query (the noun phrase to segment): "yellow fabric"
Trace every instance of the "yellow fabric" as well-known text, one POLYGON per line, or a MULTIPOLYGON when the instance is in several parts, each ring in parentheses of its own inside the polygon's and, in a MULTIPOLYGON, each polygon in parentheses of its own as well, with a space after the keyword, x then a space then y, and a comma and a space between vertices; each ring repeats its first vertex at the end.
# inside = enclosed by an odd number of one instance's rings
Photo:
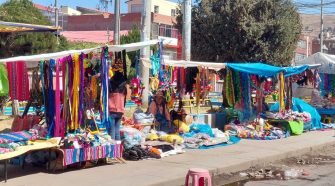
POLYGON ((185 132, 185 133, 189 132, 190 128, 187 124, 183 122, 178 120, 174 120, 174 122, 173 122, 175 126, 179 127, 179 131, 185 132))
POLYGON ((91 84, 92 98, 95 100, 96 99, 98 95, 97 86, 97 79, 94 75, 91 80, 91 84))
POLYGON ((183 140, 179 135, 173 134, 168 134, 170 135, 165 135, 160 137, 160 140, 165 141, 171 143, 175 142, 174 141, 175 139, 177 143, 180 144, 181 144, 183 140))
POLYGON ((70 130, 75 130, 79 128, 78 120, 79 104, 79 90, 80 76, 79 59, 79 55, 74 55, 74 59, 73 57, 74 63, 74 68, 73 87, 73 93, 72 104, 71 117, 71 121, 70 130))
POLYGON ((29 145, 23 146, 18 147, 15 151, 3 154, 0 154, 0 160, 4 160, 13 158, 24 154, 30 151, 46 149, 50 148, 57 147, 60 142, 61 138, 59 137, 55 137, 57 138, 52 138, 48 140, 43 140, 29 141, 29 145))
POLYGON ((280 73, 279 76, 280 85, 279 98, 279 108, 280 112, 285 112, 285 108, 284 97, 285 97, 284 92, 284 81, 285 81, 283 73, 280 73))
POLYGON ((150 86, 151 90, 155 90, 153 91, 158 90, 159 86, 159 81, 158 77, 151 77, 150 80, 150 86))
POLYGON ((152 141, 160 139, 159 138, 157 134, 150 133, 149 135, 148 133, 147 140, 148 140, 152 141))

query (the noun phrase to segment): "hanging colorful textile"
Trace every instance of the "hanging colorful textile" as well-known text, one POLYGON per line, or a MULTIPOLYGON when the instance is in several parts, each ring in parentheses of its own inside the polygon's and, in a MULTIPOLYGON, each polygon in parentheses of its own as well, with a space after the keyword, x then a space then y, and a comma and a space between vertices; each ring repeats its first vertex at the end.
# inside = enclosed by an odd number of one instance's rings
POLYGON ((226 98, 229 106, 232 107, 234 106, 235 102, 235 97, 233 81, 232 76, 232 70, 228 69, 227 70, 226 78, 225 82, 225 86, 226 98))
POLYGON ((3 96, 8 95, 9 91, 9 86, 8 75, 7 70, 5 66, 6 65, 0 64, 0 96, 3 96))
POLYGON ((73 57, 69 56, 65 58, 64 57, 62 65, 63 81, 63 103, 62 116, 62 120, 60 136, 63 137, 64 137, 67 130, 68 124, 71 123, 71 112, 70 107, 71 109, 70 95, 71 95, 70 91, 71 91, 69 83, 69 74, 70 64, 68 63, 72 63, 72 58, 73 57))
POLYGON ((102 126, 106 127, 104 128, 109 128, 108 115, 109 117, 108 102, 108 90, 109 83, 108 74, 109 70, 108 59, 108 48, 106 47, 102 49, 101 58, 102 65, 101 74, 102 92, 102 103, 103 109, 102 107, 103 112, 102 121, 102 126))
POLYGON ((56 68, 55 66, 56 72, 56 80, 55 99, 55 115, 56 113, 55 122, 54 137, 59 137, 60 135, 60 111, 61 107, 60 100, 60 74, 59 70, 60 66, 60 60, 59 60, 55 62, 56 64, 56 68))
POLYGON ((79 84, 79 97, 78 114, 78 121, 80 126, 82 126, 84 123, 83 117, 84 107, 84 102, 83 104, 84 98, 84 73, 85 75, 84 62, 85 55, 83 52, 79 57, 79 66, 80 72, 79 70, 80 75, 79 84))
POLYGON ((11 100, 13 100, 24 101, 29 100, 29 87, 28 70, 25 63, 20 61, 18 62, 13 62, 7 63, 8 78, 9 80, 10 94, 11 100))
POLYGON ((240 90, 241 85, 240 78, 241 80, 240 75, 240 73, 238 71, 232 70, 232 79, 233 85, 234 97, 235 103, 240 101, 242 96, 242 94, 240 90))
POLYGON ((80 68, 79 55, 75 54, 73 57, 74 68, 73 69, 74 74, 73 75, 73 81, 72 94, 71 119, 71 124, 69 128, 71 130, 77 130, 79 127, 79 98, 80 80, 80 68))
POLYGON ((285 111, 285 106, 284 99, 285 95, 284 91, 285 85, 284 87, 285 82, 284 84, 285 81, 284 76, 282 71, 279 75, 279 81, 280 85, 279 89, 280 87, 279 96, 279 111, 282 113, 286 112, 285 111))
POLYGON ((249 74, 245 73, 241 73, 241 82, 242 86, 241 86, 243 90, 242 92, 243 102, 243 112, 244 120, 248 120, 252 115, 251 97, 251 89, 250 82, 251 82, 249 74))
POLYGON ((54 70, 56 64, 55 60, 51 59, 49 63, 46 62, 44 65, 44 78, 46 93, 46 100, 45 104, 46 110, 46 121, 48 125, 48 133, 47 137, 53 137, 54 133, 55 125, 55 94, 53 86, 53 68, 54 70))
POLYGON ((157 76, 159 72, 159 71, 161 68, 160 50, 157 50, 159 51, 155 51, 157 52, 150 57, 150 58, 152 66, 152 74, 153 76, 157 76))
POLYGON ((138 106, 142 105, 142 93, 144 89, 144 86, 140 79, 137 77, 138 78, 133 78, 131 81, 131 90, 132 88, 131 100, 135 102, 135 104, 140 105, 138 106))

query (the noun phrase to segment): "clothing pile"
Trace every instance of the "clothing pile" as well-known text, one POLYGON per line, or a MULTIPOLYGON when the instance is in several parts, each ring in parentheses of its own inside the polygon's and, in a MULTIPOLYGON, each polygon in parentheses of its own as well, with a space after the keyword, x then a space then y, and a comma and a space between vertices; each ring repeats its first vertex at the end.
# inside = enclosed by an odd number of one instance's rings
POLYGON ((190 132, 183 135, 184 139, 184 144, 186 148, 198 149, 199 148, 212 146, 229 142, 229 134, 221 131, 217 129, 212 129, 209 125, 205 124, 193 124, 191 125, 190 126, 190 132))
POLYGON ((88 132, 81 132, 83 133, 72 134, 68 134, 63 140, 63 144, 62 148, 65 149, 76 149, 92 147, 102 146, 106 145, 115 144, 115 142, 116 141, 112 140, 111 136, 105 133, 100 133, 92 134, 88 132))
POLYGON ((299 112, 294 111, 292 112, 286 112, 285 114, 279 113, 272 113, 267 115, 268 118, 275 119, 279 119, 288 120, 293 121, 291 120, 298 121, 303 121, 305 123, 311 122, 312 121, 311 114, 307 112, 303 112, 299 113, 299 112))
POLYGON ((39 132, 35 130, 32 130, 28 131, 12 132, 0 134, 0 154, 2 154, 15 151, 18 148, 16 147, 28 145, 28 141, 32 140, 36 140, 39 139, 38 133, 39 132))
POLYGON ((272 140, 284 138, 288 137, 290 134, 290 132, 277 127, 273 127, 273 126, 267 123, 263 127, 263 128, 256 122, 251 122, 247 123, 237 124, 232 123, 228 126, 226 128, 231 135, 235 135, 240 138, 248 139, 265 140, 272 140))

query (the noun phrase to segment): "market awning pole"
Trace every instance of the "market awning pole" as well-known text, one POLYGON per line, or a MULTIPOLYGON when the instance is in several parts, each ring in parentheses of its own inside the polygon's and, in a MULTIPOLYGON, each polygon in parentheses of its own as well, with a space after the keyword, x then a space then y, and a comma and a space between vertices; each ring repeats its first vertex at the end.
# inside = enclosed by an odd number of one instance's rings
MULTIPOLYGON (((151 0, 143 0, 143 5, 142 20, 141 41, 146 41, 150 40, 151 22, 151 0)), ((149 68, 144 65, 142 60, 142 62, 140 68, 141 73, 140 74, 141 80, 143 81, 144 87, 142 99, 142 106, 146 107, 149 103, 149 68)), ((141 53, 141 57, 144 58, 150 58, 150 46, 142 48, 141 53)))
POLYGON ((279 84, 280 82, 279 90, 280 88, 279 93, 279 111, 280 113, 284 113, 285 112, 285 108, 284 97, 285 95, 284 90, 285 82, 284 84, 285 79, 282 71, 279 75, 279 84))

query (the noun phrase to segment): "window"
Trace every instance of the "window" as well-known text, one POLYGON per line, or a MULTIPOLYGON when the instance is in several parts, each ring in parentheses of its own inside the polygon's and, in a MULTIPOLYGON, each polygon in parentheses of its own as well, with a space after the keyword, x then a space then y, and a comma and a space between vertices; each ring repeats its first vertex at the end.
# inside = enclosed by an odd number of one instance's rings
POLYGON ((143 5, 138 4, 135 4, 131 5, 131 13, 136 13, 144 11, 143 10, 143 5))
POLYGON ((299 40, 298 43, 298 47, 301 48, 306 48, 307 47, 306 43, 307 42, 303 40, 299 40))
POLYGON ((176 15, 176 10, 175 9, 171 9, 171 16, 175 17, 176 15))
POLYGON ((159 13, 159 6, 155 5, 154 8, 154 13, 159 13))
POLYGON ((162 24, 160 25, 159 26, 159 36, 167 37, 178 38, 178 30, 174 28, 170 25, 166 25, 162 24))

